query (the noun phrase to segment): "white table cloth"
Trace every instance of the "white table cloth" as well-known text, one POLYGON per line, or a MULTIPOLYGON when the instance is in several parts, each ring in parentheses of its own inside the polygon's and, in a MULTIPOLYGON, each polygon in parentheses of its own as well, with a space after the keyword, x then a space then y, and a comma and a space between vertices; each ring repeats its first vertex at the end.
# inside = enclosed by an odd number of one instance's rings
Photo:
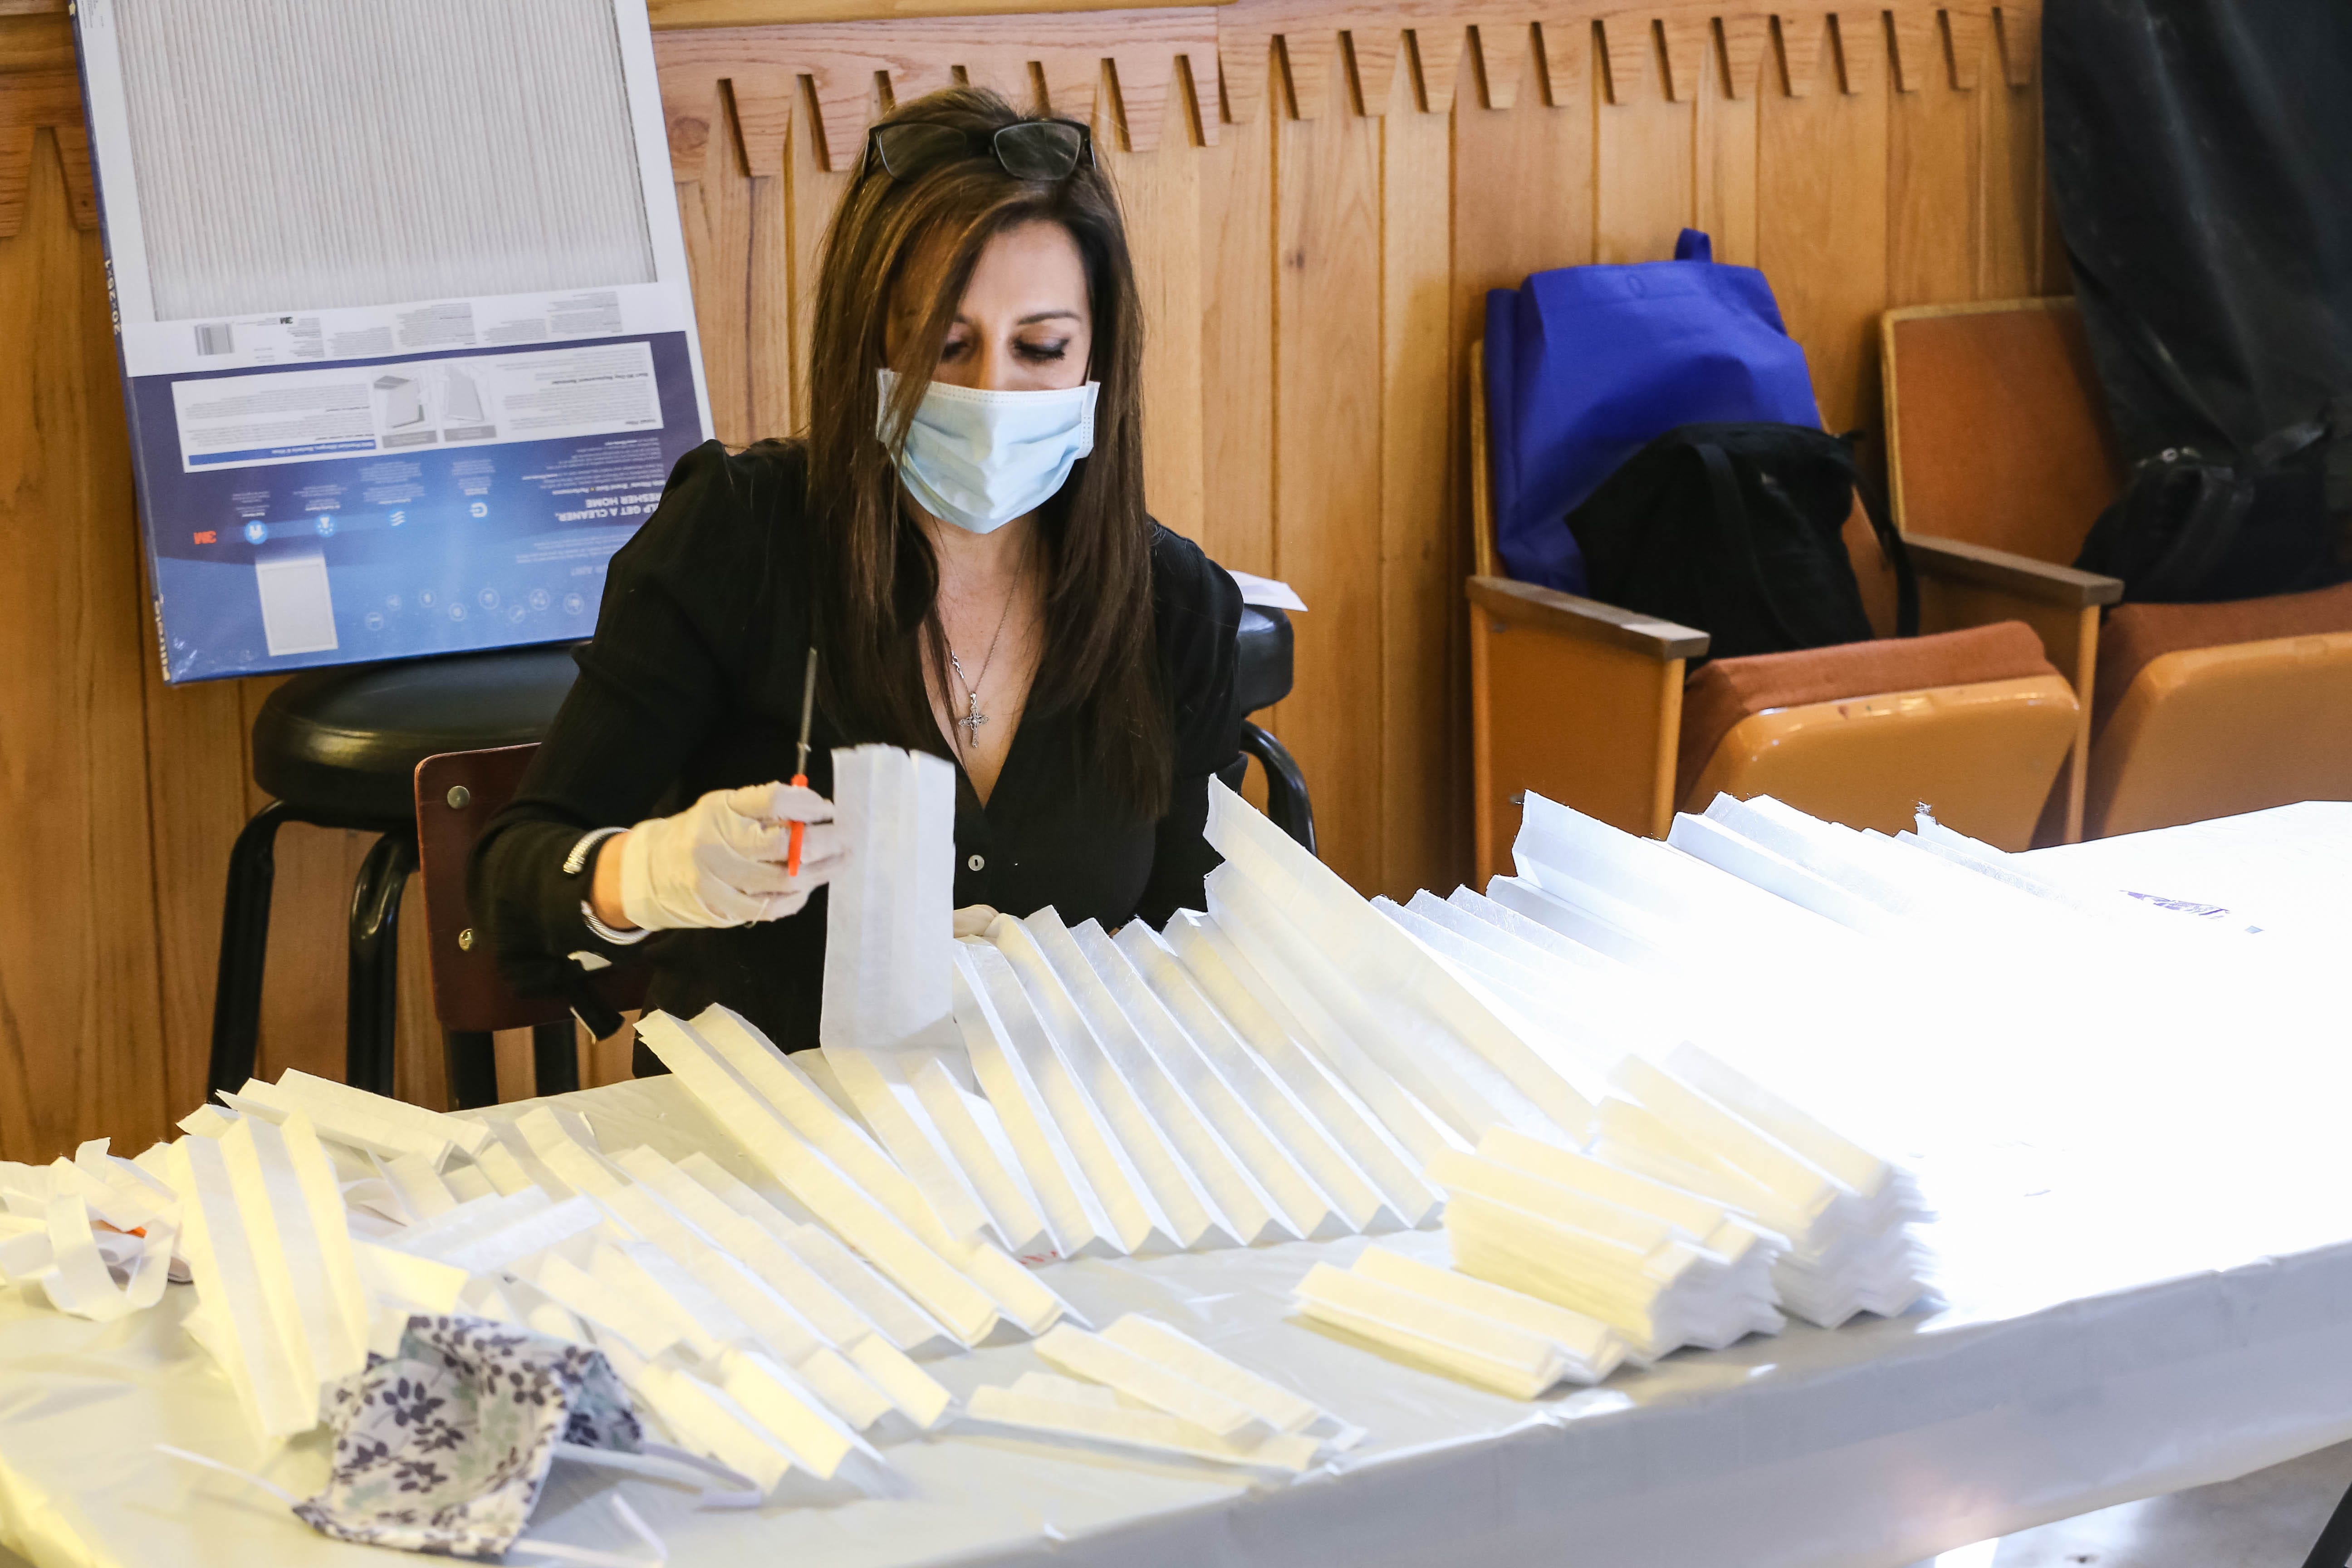
MULTIPOLYGON (((1362 1446, 1288 1486, 1037 1440, 955 1432, 890 1445, 899 1494, 871 1499, 793 1481, 763 1510, 696 1513, 659 1485, 626 1483, 681 1568, 772 1561, 803 1568, 1041 1563, 1105 1568, 1560 1563, 1574 1568, 1893 1568, 1948 1548, 2153 1493, 2228 1479, 2352 1436, 2352 1184, 2340 1151, 2281 1131, 2262 1107, 2341 1085, 2347 1029, 2332 1042, 2194 1041, 2214 1069, 2211 1115, 2118 1144, 2111 1120, 2070 1147, 2041 1103, 2030 1142, 1991 1129, 1920 1161, 1944 1304, 1901 1319, 1788 1331, 1521 1405, 1418 1371, 1287 1318, 1284 1296, 1314 1261, 1350 1259, 1365 1239, 1051 1267, 1049 1282, 1099 1326, 1125 1310, 1150 1310, 1368 1429, 1362 1446)), ((382 1554, 319 1538, 264 1496, 154 1453, 163 1442, 257 1466, 226 1384, 178 1329, 190 1292, 173 1289, 163 1308, 108 1328, 60 1316, 17 1290, 0 1300, 0 1543, 46 1568, 361 1564, 382 1554)), ((2340 954, 2352 928, 2342 890, 2352 869, 2352 804, 2321 804, 2036 855, 2038 873, 2226 910, 2210 916, 2340 954)), ((672 1155, 704 1147, 749 1181, 757 1173, 674 1083, 652 1079, 570 1096, 611 1151, 643 1142, 672 1155)), ((562 1471, 532 1533, 614 1546, 597 1494, 610 1480, 562 1471)), ((958 1394, 1042 1365, 1024 1342, 928 1363, 958 1394)), ((1885 1041, 1883 1097, 1930 1097, 1969 1066, 1906 1056, 1899 1027, 1885 1041)), ((2094 1039, 2054 1079, 2070 1094, 2137 1061, 2131 1041, 2094 1039)), ((283 1454, 267 1473, 299 1492, 324 1478, 324 1446, 316 1436, 283 1454)), ((1442 1259, 1444 1237, 1422 1232, 1381 1242, 1442 1259)))

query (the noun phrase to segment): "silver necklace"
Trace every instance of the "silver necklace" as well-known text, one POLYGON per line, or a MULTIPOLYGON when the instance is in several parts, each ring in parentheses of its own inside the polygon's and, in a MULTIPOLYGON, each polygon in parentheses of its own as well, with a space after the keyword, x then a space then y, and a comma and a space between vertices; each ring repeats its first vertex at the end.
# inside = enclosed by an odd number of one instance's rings
POLYGON ((982 710, 977 688, 986 678, 1009 616, 1012 601, 1017 589, 1017 581, 1014 589, 1007 595, 1000 620, 987 649, 978 679, 968 678, 950 641, 949 647, 950 665, 967 694, 967 714, 954 721, 964 732, 967 746, 976 743, 978 728, 990 721, 989 715, 982 710))

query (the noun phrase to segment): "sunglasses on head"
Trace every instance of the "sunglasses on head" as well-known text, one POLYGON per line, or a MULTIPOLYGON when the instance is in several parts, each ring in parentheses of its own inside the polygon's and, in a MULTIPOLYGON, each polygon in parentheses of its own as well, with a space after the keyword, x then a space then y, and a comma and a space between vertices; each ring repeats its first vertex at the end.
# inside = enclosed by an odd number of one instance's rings
POLYGON ((992 156, 1005 173, 1020 180, 1052 181, 1069 177, 1083 158, 1091 166, 1095 158, 1088 127, 1064 120, 1020 121, 982 137, 940 123, 918 121, 877 125, 869 131, 867 151, 868 164, 877 162, 894 179, 909 179, 950 162, 971 157, 992 156))

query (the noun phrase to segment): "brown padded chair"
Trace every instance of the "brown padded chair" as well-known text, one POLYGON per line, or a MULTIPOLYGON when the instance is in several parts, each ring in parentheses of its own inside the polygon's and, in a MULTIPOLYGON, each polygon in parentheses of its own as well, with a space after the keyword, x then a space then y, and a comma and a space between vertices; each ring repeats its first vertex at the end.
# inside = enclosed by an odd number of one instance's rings
MULTIPOLYGON (((1720 791, 1743 798, 1767 793, 1813 814, 1862 827, 1906 828, 1921 801, 1958 829, 2006 847, 2025 848, 2078 731, 2080 703, 2058 669, 1975 558, 1998 554, 1954 550, 1921 566, 1923 605, 1932 575, 1978 596, 1985 625, 1933 636, 1710 661, 1685 684, 1688 661, 1706 652, 1706 633, 1504 577, 1494 542, 1481 344, 1473 344, 1469 371, 1475 575, 1470 578, 1475 850, 1480 882, 1502 868, 1522 792, 1531 789, 1630 831, 1663 838, 1676 809, 1699 810, 1720 791)), ((1998 575, 2030 575, 2023 566, 1995 561, 1998 575)))
MULTIPOLYGON (((492 1032, 526 1027, 532 1029, 536 1092, 544 1096, 578 1088, 577 1035, 573 1016, 563 1002, 520 997, 505 984, 486 941, 479 941, 467 893, 467 864, 475 843, 490 820, 514 795, 535 752, 536 743, 434 755, 418 763, 415 776, 419 869, 425 908, 434 1005, 445 1030, 449 1090, 457 1110, 494 1104, 499 1098, 492 1032)), ((591 980, 598 995, 619 1012, 640 1006, 646 975, 642 963, 614 963, 591 980)))
MULTIPOLYGON (((2083 832, 2095 838, 2305 800, 2352 796, 2352 585, 2320 592, 2213 605, 2123 605, 2111 611, 2085 657, 2071 663, 2054 645, 2050 655, 2084 697, 2083 832)), ((2124 473, 2074 302, 2061 298, 1916 308, 1886 312, 1881 326, 1892 501, 1897 523, 1918 549, 1917 531, 1958 537, 2050 563, 2074 560, 2091 524, 2118 490, 2124 473)))

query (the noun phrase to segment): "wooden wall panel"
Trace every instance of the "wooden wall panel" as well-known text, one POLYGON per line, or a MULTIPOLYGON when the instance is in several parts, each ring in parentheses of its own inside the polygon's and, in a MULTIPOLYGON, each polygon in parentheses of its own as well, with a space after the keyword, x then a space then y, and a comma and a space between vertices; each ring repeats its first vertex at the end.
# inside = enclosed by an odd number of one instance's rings
MULTIPOLYGON (((1193 153, 1201 167, 1202 250, 1202 413, 1205 509, 1202 542, 1213 556, 1233 567, 1263 574, 1275 571, 1274 332, 1274 121, 1262 113, 1247 123, 1223 126, 1218 144, 1193 153)), ((1236 76, 1229 58, 1225 75, 1229 85, 1236 76)))
MULTIPOLYGON (((1465 743, 1455 689, 1464 533, 1454 501, 1454 351, 1452 234, 1438 222, 1382 222, 1381 233, 1381 567, 1378 858, 1367 886, 1402 899, 1423 886, 1449 887, 1464 850, 1457 771, 1447 763, 1465 743)), ((1450 191, 1453 149, 1446 118, 1415 111, 1410 72, 1391 77, 1390 110, 1380 122, 1383 214, 1439 211, 1450 191)), ((1531 60, 1522 91, 1540 102, 1531 60)))
POLYGON ((1705 52, 1705 73, 1696 103, 1694 197, 1696 226, 1710 235, 1717 261, 1745 266, 1757 265, 1757 182, 1759 100, 1769 34, 1759 18, 1748 29, 1727 23, 1705 52))
MULTIPOLYGON (((1463 614, 1466 452, 1461 372, 1489 289, 1561 265, 1664 258, 1685 223, 1709 230, 1719 259, 1763 267, 1808 357, 1832 428, 1878 422, 1873 320, 1887 303, 2014 296, 2064 288, 2063 258, 2042 178, 2034 6, 1728 9, 1699 0, 1393 1, 1373 9, 1288 0, 1042 16, 941 0, 933 17, 784 25, 786 0, 662 0, 656 47, 715 418, 730 442, 804 428, 814 280, 824 232, 873 115, 932 86, 964 78, 1090 121, 1127 208, 1146 300, 1148 504, 1230 566, 1289 577, 1304 595, 1296 694, 1268 717, 1307 769, 1328 859, 1368 892, 1445 887, 1468 873, 1463 614)), ((225 857, 251 805, 245 736, 269 681, 166 689, 152 668, 69 38, 62 8, 0 18, 0 295, 39 303, 0 318, 0 510, 20 544, 0 663, 0 1158, 47 1158, 94 1131, 143 1141, 193 1104, 205 1071, 225 857)), ((263 1059, 333 1072, 341 1059, 344 926, 362 839, 296 827, 283 840, 263 1059)), ((403 968, 402 1087, 429 1101, 444 1086, 415 942, 403 968)), ((528 1087, 520 1042, 500 1042, 509 1089, 528 1087)), ((612 1044, 591 1054, 594 1077, 626 1070, 612 1044)))
POLYGON ((38 129, 25 166, 18 234, 0 244, 0 360, 11 380, 0 402, 0 522, 12 546, 0 579, 0 1149, 49 1155, 96 1129, 120 1129, 126 1141, 152 1136, 163 1125, 166 1089, 154 933, 154 856, 147 813, 142 677, 144 631, 121 405, 97 237, 78 228, 53 130, 38 129))
POLYGON ((2012 85, 2000 68, 1996 39, 1988 39, 1976 100, 1981 141, 1979 256, 1977 298, 1991 300, 2026 297, 2042 291, 2041 270, 2044 206, 2042 126, 2038 87, 2012 85))
MULTIPOLYGON (((142 773, 153 847, 154 915, 165 1106, 175 1118, 205 1098, 222 908, 229 851, 250 810, 246 763, 248 728, 243 700, 245 682, 215 682, 174 689, 165 687, 155 658, 141 657, 147 766, 142 773)), ((152 645, 152 628, 141 625, 142 654, 152 645)), ((148 598, 142 564, 142 615, 148 598)))
MULTIPOLYGON (((1602 37, 1608 93, 1597 101, 1594 259, 1603 263, 1650 261, 1671 257, 1679 231, 1696 220, 1696 88, 1685 85, 1679 100, 1670 94, 1675 85, 1661 44, 1660 27, 1645 16, 1605 19, 1602 37)), ((1696 70, 1700 55, 1684 59, 1685 70, 1696 70)))
POLYGON ((1145 477, 1148 503, 1156 520, 1205 546, 1207 537, 1202 397, 1204 271, 1201 167, 1181 120, 1172 119, 1151 151, 1120 151, 1112 116, 1101 115, 1097 140, 1128 221, 1144 311, 1145 477))
POLYGON ((1986 93, 1955 87, 1933 14, 1925 14, 1927 29, 1900 34, 1889 119, 1887 305, 1895 306, 1973 298, 1980 259, 1976 237, 1983 228, 1982 129, 1978 108, 1986 93))
POLYGON ((1381 860, 1381 124, 1352 113, 1284 121, 1277 133, 1275 315, 1276 572, 1296 587, 1311 610, 1295 620, 1297 696, 1283 708, 1280 731, 1310 781, 1324 858, 1353 883, 1373 884, 1381 860))
MULTIPOLYGON (((1841 28, 1839 52, 1853 72, 1842 86, 1825 64, 1812 91, 1801 98, 1767 95, 1759 105, 1758 195, 1758 263, 1771 281, 1789 331, 1805 346, 1826 428, 1839 430, 1877 422, 1878 397, 1874 340, 1875 316, 1885 306, 1888 215, 1888 121, 1882 47, 1868 27, 1859 23, 1841 28)), ((1826 34, 1829 19, 1783 20, 1783 36, 1801 27, 1826 34)), ((1833 51, 1823 37, 1813 41, 1825 61, 1833 51)))

